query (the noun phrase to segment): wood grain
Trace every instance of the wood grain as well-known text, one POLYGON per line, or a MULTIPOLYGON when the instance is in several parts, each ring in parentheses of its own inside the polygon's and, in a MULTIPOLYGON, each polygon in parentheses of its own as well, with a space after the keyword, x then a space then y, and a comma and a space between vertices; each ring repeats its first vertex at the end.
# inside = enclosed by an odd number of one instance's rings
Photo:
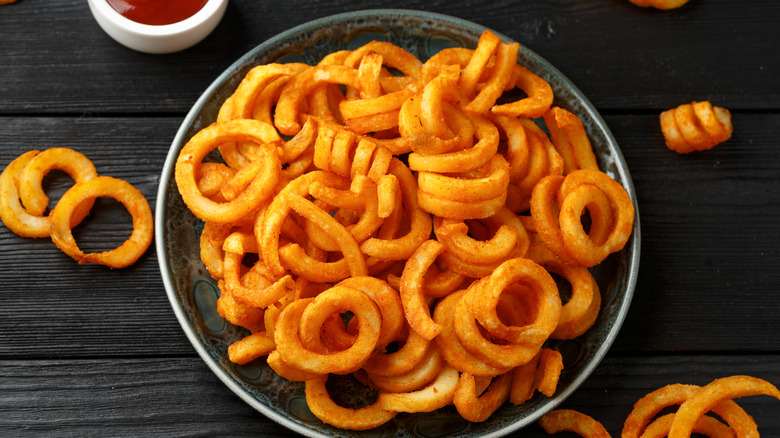
MULTIPOLYGON (((108 358, 83 360, 0 360, 0 412, 0 434, 16 437, 50 435, 61 437, 103 436, 126 437, 149 436, 229 436, 284 437, 297 436, 252 409, 228 389, 196 358, 141 358, 137 359, 108 358)), ((605 360, 585 383, 559 407, 578 410, 600 421, 614 437, 619 436, 625 419, 637 400, 650 392, 672 383, 704 385, 724 375, 722 370, 729 369, 733 374, 747 374, 773 382, 780 381, 780 360, 775 356, 681 356, 652 359, 632 357, 605 360)), ((738 403, 755 419, 763 437, 780 436, 780 417, 776 414, 780 401, 763 396, 739 398, 738 403)), ((548 436, 539 426, 532 425, 522 431, 520 436, 541 438, 548 436)))
POLYGON ((765 292, 780 286, 780 271, 776 268, 780 236, 775 229, 780 216, 780 163, 770 144, 780 117, 776 114, 745 113, 734 115, 735 133, 730 140, 705 153, 680 155, 665 148, 656 117, 634 116, 608 116, 606 120, 621 147, 632 176, 637 194, 642 232, 642 247, 638 285, 627 321, 618 339, 617 349, 722 351, 732 348, 743 351, 758 350, 780 351, 780 341, 766 334, 780 332, 780 321, 768 309, 780 309, 780 295, 765 292))
MULTIPOLYGON (((673 12, 639 8, 624 0, 558 0, 543 2, 483 1, 437 2, 403 0, 392 3, 393 8, 428 10, 466 19, 508 35, 541 55, 574 81, 600 109, 664 109, 695 100, 709 99, 729 109, 771 109, 780 107, 780 83, 776 80, 780 59, 777 55, 777 20, 780 3, 770 0, 754 0, 746 8, 743 0, 695 1, 673 12)), ((83 0, 59 0, 55 4, 27 1, 24 6, 0 8, 0 27, 4 35, 0 58, 0 113, 13 114, 59 113, 96 114, 108 112, 146 113, 150 112, 181 113, 188 110, 200 94, 220 73, 247 51, 280 32, 313 19, 342 12, 389 6, 380 2, 362 0, 321 3, 296 0, 281 2, 231 1, 222 22, 206 40, 191 49, 168 55, 139 54, 118 44, 100 30, 83 0), (33 35, 29 29, 46 29, 33 35)))

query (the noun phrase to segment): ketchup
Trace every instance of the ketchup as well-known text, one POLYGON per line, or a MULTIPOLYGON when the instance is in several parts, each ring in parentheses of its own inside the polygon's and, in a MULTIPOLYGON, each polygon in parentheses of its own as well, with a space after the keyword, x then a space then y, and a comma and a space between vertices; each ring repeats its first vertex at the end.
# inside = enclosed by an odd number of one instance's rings
POLYGON ((190 17, 199 11, 207 2, 207 0, 106 0, 117 12, 131 20, 142 24, 153 25, 163 25, 172 24, 181 21, 190 17))

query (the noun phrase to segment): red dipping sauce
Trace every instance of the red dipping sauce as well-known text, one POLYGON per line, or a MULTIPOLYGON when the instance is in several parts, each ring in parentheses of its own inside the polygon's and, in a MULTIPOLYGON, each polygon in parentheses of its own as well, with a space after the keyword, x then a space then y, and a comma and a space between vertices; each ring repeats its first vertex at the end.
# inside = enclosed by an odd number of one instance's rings
POLYGON ((129 19, 142 24, 153 25, 164 25, 171 24, 182 21, 190 17, 199 11, 207 2, 207 0, 107 0, 114 10, 129 19))

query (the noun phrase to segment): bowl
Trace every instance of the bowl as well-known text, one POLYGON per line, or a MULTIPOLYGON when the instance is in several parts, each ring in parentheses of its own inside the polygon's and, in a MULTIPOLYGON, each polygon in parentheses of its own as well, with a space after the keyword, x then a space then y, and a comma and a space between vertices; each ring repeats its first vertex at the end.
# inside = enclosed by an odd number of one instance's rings
MULTIPOLYGON (((638 274, 640 250, 639 217, 637 213, 631 238, 623 249, 592 270, 602 292, 602 309, 593 327, 585 334, 573 340, 549 342, 548 346, 558 349, 562 353, 565 365, 555 395, 549 398, 537 394, 525 404, 516 407, 507 403, 482 423, 470 423, 461 418, 453 406, 428 413, 401 414, 379 428, 361 432, 335 429, 316 418, 307 408, 303 383, 286 381, 275 374, 262 359, 241 366, 229 361, 226 353, 229 345, 247 334, 245 330, 231 325, 219 316, 215 304, 220 292, 200 260, 199 237, 204 223, 194 217, 181 198, 174 177, 175 163, 181 149, 193 135, 216 120, 221 105, 253 66, 273 62, 303 62, 314 65, 325 55, 336 50, 354 49, 372 40, 386 40, 412 52, 423 61, 443 48, 455 46, 474 48, 485 27, 462 19, 440 14, 411 10, 383 9, 351 12, 322 18, 300 25, 268 39, 244 55, 214 80, 197 101, 183 121, 173 141, 161 174, 156 203, 155 242, 163 283, 174 312, 184 332, 206 365, 235 394, 263 415, 300 435, 319 438, 444 438, 500 437, 510 435, 531 424, 560 404, 582 384, 599 364, 615 339, 629 308, 638 274)), ((603 119, 584 95, 562 73, 536 53, 521 45, 517 60, 549 82, 555 94, 554 104, 565 108, 579 116, 591 140, 600 168, 624 186, 636 207, 636 197, 628 168, 617 143, 603 119)), ((511 41, 509 37, 493 30, 502 40, 511 41)))
POLYGON ((87 0, 91 12, 101 28, 116 41, 128 48, 142 52, 154 54, 164 54, 180 51, 195 45, 211 33, 223 17, 228 0, 210 0, 195 14, 181 21, 172 24, 158 25, 143 24, 127 18, 118 12, 105 0, 87 0))

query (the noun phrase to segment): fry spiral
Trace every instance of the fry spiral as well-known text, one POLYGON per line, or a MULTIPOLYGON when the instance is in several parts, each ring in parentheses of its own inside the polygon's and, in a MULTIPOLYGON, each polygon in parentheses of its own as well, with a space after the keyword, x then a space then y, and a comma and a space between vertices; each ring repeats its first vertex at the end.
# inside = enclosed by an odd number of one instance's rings
POLYGON ((660 116, 661 129, 665 138, 667 147, 679 153, 687 153, 698 151, 708 150, 730 138, 733 130, 730 113, 728 110, 711 105, 708 101, 680 105, 679 107, 665 111, 660 116))

